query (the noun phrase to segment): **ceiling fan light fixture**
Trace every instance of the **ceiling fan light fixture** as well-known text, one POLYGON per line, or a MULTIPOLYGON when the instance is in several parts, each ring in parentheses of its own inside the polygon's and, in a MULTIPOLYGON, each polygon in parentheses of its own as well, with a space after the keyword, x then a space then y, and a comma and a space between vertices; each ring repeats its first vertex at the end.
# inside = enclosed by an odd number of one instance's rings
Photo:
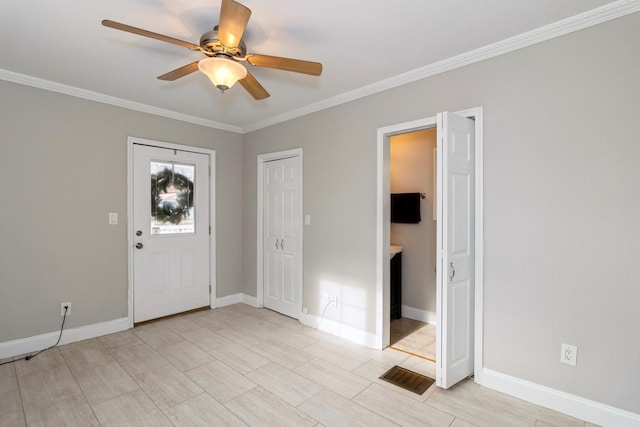
POLYGON ((208 57, 198 61, 198 69, 207 76, 216 87, 222 92, 230 88, 238 81, 246 77, 247 71, 245 67, 231 59, 228 59, 224 57, 208 57))

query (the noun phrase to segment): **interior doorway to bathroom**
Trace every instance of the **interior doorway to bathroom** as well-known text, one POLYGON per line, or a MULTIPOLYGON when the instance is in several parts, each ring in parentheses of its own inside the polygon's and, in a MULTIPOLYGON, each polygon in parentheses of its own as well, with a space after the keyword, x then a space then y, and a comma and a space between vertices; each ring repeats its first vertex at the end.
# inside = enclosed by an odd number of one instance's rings
POLYGON ((393 349, 436 363, 436 280, 437 216, 435 199, 436 193, 436 163, 437 129, 432 127, 391 136, 389 156, 391 207, 390 242, 394 250, 391 253, 391 316, 389 344, 393 349), (394 292, 396 288, 402 302, 394 311, 394 292))
POLYGON ((390 126, 378 129, 377 201, 377 295, 376 341, 379 348, 388 348, 390 340, 391 255, 390 220, 390 139, 394 136, 437 127, 437 158, 435 203, 437 212, 436 289, 436 384, 445 389, 473 374, 478 382, 482 381, 482 354, 483 230, 482 157, 483 153, 482 128, 483 124, 482 107, 452 113, 440 113, 436 116, 390 126))

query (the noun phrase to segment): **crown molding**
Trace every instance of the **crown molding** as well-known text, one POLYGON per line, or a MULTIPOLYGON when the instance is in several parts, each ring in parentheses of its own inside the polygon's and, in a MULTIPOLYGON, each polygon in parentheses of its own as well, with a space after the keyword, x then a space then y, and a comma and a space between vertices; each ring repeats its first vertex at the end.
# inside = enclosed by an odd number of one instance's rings
POLYGON ((515 36, 438 62, 386 79, 334 97, 257 122, 243 128, 243 133, 254 131, 309 114, 346 103, 409 83, 449 71, 527 47, 636 12, 640 11, 640 0, 620 0, 600 7, 515 36))
POLYGON ((173 119, 217 129, 237 133, 242 133, 242 128, 193 116, 136 102, 99 93, 26 75, 5 70, 0 69, 0 80, 24 85, 59 93, 75 97, 124 108, 154 115, 173 119))
POLYGON ((404 73, 306 106, 241 127, 231 125, 152 106, 30 76, 0 69, 0 80, 12 82, 137 111, 240 134, 244 134, 346 103, 387 90, 501 55, 577 31, 617 18, 640 11, 640 0, 619 0, 600 7, 480 48, 404 73))

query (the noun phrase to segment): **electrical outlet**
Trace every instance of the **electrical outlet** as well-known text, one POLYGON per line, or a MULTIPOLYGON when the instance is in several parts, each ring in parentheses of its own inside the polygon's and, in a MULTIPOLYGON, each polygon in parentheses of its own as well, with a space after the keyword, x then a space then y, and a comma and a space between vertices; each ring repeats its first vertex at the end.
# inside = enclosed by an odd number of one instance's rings
POLYGON ((331 306, 336 307, 337 307, 337 296, 333 295, 331 296, 329 301, 331 306))
POLYGON ((561 363, 567 364, 575 367, 577 363, 577 347, 569 344, 562 343, 561 348, 561 363))
POLYGON ((65 314, 65 307, 67 307, 66 315, 69 316, 71 313, 71 309, 72 303, 70 302, 62 302, 61 305, 60 316, 64 316, 65 314))

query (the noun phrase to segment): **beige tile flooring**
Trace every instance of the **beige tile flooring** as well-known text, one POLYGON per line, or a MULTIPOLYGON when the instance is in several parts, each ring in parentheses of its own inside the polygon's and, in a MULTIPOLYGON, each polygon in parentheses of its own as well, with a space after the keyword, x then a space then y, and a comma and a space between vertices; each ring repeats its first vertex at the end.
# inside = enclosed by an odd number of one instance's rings
POLYGON ((21 360, 0 367, 0 426, 137 426, 395 426, 586 426, 584 422, 487 389, 467 380, 448 390, 432 387, 420 396, 396 387, 377 378, 395 364, 433 377, 433 364, 391 349, 376 351, 302 325, 296 321, 265 309, 257 309, 239 304, 223 308, 195 313, 151 323, 131 330, 54 348, 29 361, 21 360))
POLYGON ((392 320, 390 324, 390 345, 395 349, 403 351, 435 361, 436 359, 436 332, 435 325, 403 317, 403 318, 392 320))

